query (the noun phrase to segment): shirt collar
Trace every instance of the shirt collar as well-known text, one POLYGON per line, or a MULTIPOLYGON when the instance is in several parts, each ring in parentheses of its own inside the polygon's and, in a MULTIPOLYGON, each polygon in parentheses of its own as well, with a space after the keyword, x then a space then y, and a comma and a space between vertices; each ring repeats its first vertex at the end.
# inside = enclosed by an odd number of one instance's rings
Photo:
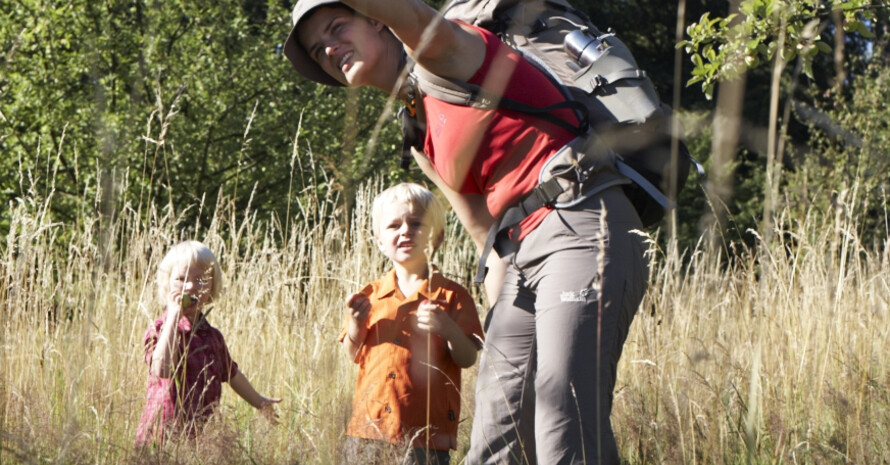
MULTIPOLYGON (((431 300, 436 300, 441 296, 444 277, 435 265, 431 265, 431 276, 422 283, 417 293, 420 297, 431 300)), ((395 269, 391 269, 383 278, 380 287, 378 288, 376 298, 381 299, 393 295, 397 288, 397 279, 395 269)), ((411 296, 403 296, 407 299, 411 296)))

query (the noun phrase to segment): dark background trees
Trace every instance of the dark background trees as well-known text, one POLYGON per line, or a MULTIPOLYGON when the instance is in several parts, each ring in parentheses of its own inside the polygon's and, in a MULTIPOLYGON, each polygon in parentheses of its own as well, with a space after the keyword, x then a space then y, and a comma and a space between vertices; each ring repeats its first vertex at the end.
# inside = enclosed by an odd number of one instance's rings
MULTIPOLYGON (((395 117, 384 112, 386 97, 375 91, 325 88, 300 78, 280 52, 290 26, 291 1, 243 0, 239 2, 110 0, 105 2, 32 0, 0 1, 0 199, 0 232, 7 228, 7 205, 30 193, 54 197, 50 205, 58 222, 74 221, 82 211, 109 218, 122 207, 140 208, 151 203, 184 212, 198 222, 207 221, 207 209, 189 207, 215 204, 221 198, 240 211, 251 207, 284 219, 300 196, 338 191, 347 213, 355 185, 381 172, 390 179, 420 179, 417 172, 403 173, 397 168, 400 143, 395 117)), ((838 22, 828 6, 820 19, 819 35, 834 53, 840 39, 844 54, 822 53, 813 56, 811 76, 795 72, 795 61, 789 62, 781 84, 783 106, 813 109, 815 113, 790 112, 786 141, 790 150, 783 162, 790 174, 783 178, 782 192, 812 196, 797 171, 822 172, 837 191, 851 170, 871 177, 870 193, 877 191, 887 120, 887 95, 878 90, 886 72, 887 9, 877 0, 870 7, 878 20, 864 22, 874 38, 852 31, 837 35, 838 22), (825 115, 832 124, 816 124, 813 114, 825 115), (877 148, 856 152, 856 145, 877 148), (838 138, 836 133, 856 135, 838 138)), ((671 103, 676 87, 691 130, 689 144, 695 157, 708 164, 711 147, 710 115, 715 106, 698 85, 686 86, 695 66, 686 52, 680 53, 680 80, 675 79, 677 8, 676 2, 573 0, 600 28, 612 28, 633 50, 638 61, 653 79, 663 99, 671 103)), ((726 206, 739 231, 756 226, 763 212, 766 132, 771 85, 767 58, 747 71, 741 141, 732 166, 734 190, 726 206)), ((680 202, 681 236, 693 242, 702 228, 698 220, 710 207, 693 177, 680 202)), ((686 3, 685 24, 698 22, 707 11, 711 19, 728 15, 730 4, 711 0, 686 3)))
POLYGON ((289 29, 291 3, 250 0, 239 2, 113 0, 107 2, 30 0, 3 1, 0 10, 0 169, 0 200, 6 205, 32 190, 45 196, 53 192, 52 212, 61 221, 72 221, 83 207, 108 216, 125 205, 146 205, 150 201, 179 211, 200 203, 213 206, 220 194, 241 211, 250 204, 261 211, 284 214, 289 203, 307 189, 320 190, 348 186, 386 168, 389 158, 377 155, 395 148, 396 128, 384 124, 375 154, 362 165, 354 155, 363 152, 382 108, 382 97, 369 92, 357 94, 350 101, 343 90, 324 88, 299 79, 280 51, 289 29))

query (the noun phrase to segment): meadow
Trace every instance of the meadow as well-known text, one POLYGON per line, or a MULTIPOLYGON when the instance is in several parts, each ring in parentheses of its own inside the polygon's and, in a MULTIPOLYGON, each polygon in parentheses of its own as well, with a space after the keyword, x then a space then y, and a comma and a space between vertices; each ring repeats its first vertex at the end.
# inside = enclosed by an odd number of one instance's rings
MULTIPOLYGON (((11 232, 0 247, 0 313, 2 317, 0 407, 2 414, 0 461, 5 464, 72 463, 209 463, 336 464, 350 408, 355 369, 335 342, 344 313, 343 298, 387 268, 371 237, 368 204, 382 183, 370 182, 357 192, 355 213, 346 222, 335 195, 295 194, 293 217, 287 222, 256 211, 237 211, 224 200, 213 206, 213 219, 209 227, 185 223, 186 214, 160 205, 125 204, 111 220, 83 212, 73 224, 56 223, 48 212, 53 195, 24 197, 10 206, 11 232), (161 311, 153 276, 158 263, 171 243, 192 238, 204 241, 217 253, 226 277, 225 293, 208 317, 224 334, 237 363, 260 392, 284 398, 278 409, 281 424, 273 426, 226 387, 218 417, 198 444, 187 441, 148 453, 133 450, 136 426, 143 407, 147 368, 143 361, 143 334, 161 311)), ((810 211, 804 218, 779 217, 771 232, 749 249, 735 242, 704 241, 690 251, 661 245, 650 236, 650 289, 633 324, 620 365, 613 420, 625 460, 630 464, 761 463, 890 463, 890 376, 888 314, 890 307, 890 246, 858 242, 856 216, 843 206, 856 201, 850 191, 833 212, 810 211)), ((434 259, 446 274, 469 285, 474 263, 473 247, 452 220, 445 246, 434 259)), ((474 369, 464 380, 460 449, 452 456, 460 464, 468 444, 474 369)), ((481 316, 486 312, 482 295, 477 295, 481 316)))

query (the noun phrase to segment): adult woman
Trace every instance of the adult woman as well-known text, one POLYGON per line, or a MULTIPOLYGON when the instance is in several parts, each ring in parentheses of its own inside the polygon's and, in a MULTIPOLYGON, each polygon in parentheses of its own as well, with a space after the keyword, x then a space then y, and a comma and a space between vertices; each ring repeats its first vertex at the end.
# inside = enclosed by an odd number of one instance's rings
MULTIPOLYGON (((494 304, 487 318, 487 335, 477 382, 475 415, 467 463, 618 463, 618 454, 609 419, 616 367, 629 326, 644 291, 646 276, 642 241, 629 231, 640 227, 639 218, 618 185, 625 181, 605 168, 584 202, 567 209, 540 208, 526 216, 511 233, 512 242, 501 248, 504 257, 489 256, 485 291, 494 304)), ((418 0, 301 0, 294 9, 292 30, 284 51, 301 75, 328 85, 371 86, 395 95, 406 54, 432 75, 474 83, 497 95, 542 108, 564 100, 549 80, 492 34, 467 24, 439 20, 437 12, 418 0)), ((414 154, 423 171, 443 192, 480 250, 494 221, 536 187, 543 163, 575 137, 570 131, 542 119, 499 109, 482 109, 453 105, 423 96, 426 130, 423 154, 414 154)), ((556 110, 552 114, 572 124, 578 122, 569 110, 556 110)))

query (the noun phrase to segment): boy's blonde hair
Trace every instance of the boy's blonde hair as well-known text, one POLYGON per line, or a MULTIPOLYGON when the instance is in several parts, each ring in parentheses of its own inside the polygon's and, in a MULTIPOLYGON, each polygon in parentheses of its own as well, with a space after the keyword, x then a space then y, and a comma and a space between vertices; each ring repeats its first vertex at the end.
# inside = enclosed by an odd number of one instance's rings
POLYGON ((384 206, 396 203, 408 204, 413 212, 422 212, 431 227, 431 235, 434 241, 444 232, 445 220, 445 209, 437 197, 429 190, 422 186, 412 183, 400 183, 385 190, 375 197, 372 208, 372 226, 375 237, 380 237, 380 220, 384 206))
POLYGON ((158 267, 156 277, 159 295, 162 302, 166 302, 167 296, 170 290, 169 286, 170 276, 174 268, 184 265, 205 269, 205 277, 209 278, 211 286, 209 291, 210 297, 209 301, 213 301, 220 295, 223 284, 222 271, 214 254, 207 246, 200 242, 191 240, 178 243, 169 250, 158 267))

